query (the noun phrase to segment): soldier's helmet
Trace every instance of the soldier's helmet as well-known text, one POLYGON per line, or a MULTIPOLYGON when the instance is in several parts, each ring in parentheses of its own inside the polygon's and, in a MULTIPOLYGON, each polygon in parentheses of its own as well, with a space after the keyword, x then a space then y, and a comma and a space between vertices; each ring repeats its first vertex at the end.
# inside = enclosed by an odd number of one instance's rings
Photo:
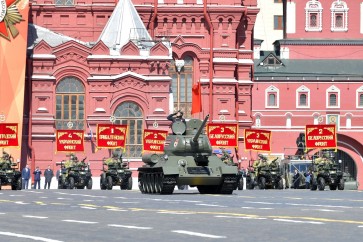
POLYGON ((119 151, 116 150, 112 151, 112 156, 113 158, 117 158, 119 153, 117 152, 119 151))

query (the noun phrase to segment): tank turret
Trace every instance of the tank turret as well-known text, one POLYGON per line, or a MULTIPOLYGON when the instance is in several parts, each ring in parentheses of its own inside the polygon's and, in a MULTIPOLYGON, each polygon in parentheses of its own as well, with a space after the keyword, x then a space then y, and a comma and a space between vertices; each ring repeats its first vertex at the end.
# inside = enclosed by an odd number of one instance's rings
POLYGON ((212 147, 208 138, 203 132, 209 117, 208 114, 203 121, 196 119, 191 119, 185 123, 180 121, 175 122, 172 126, 173 134, 169 135, 166 139, 164 150, 165 154, 169 156, 174 155, 179 155, 192 156, 197 157, 201 161, 203 156, 208 156, 212 155, 212 147))
POLYGON ((236 166, 228 166, 218 157, 212 152, 212 148, 208 136, 203 132, 209 118, 208 114, 204 120, 192 119, 186 122, 182 121, 175 121, 172 125, 172 133, 167 136, 164 146, 164 153, 144 153, 142 159, 145 164, 143 167, 138 168, 139 188, 142 193, 150 193, 169 194, 173 193, 175 186, 196 186, 200 193, 211 193, 230 194, 237 189, 237 181, 238 171, 236 166))

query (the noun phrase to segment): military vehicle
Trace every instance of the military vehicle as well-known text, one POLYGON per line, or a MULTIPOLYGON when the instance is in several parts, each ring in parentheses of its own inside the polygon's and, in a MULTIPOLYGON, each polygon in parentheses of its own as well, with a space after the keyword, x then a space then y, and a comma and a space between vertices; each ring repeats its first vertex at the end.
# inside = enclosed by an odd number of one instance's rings
POLYGON ((330 190, 336 190, 338 187, 338 190, 344 190, 345 182, 343 177, 343 173, 340 168, 338 164, 335 163, 333 156, 323 155, 323 157, 316 158, 312 160, 312 164, 313 170, 310 182, 310 189, 315 190, 319 189, 321 191, 325 189, 325 186, 329 186, 330 190))
POLYGON ((254 169, 250 166, 247 168, 246 177, 246 189, 253 190, 257 184, 255 184, 255 173, 254 169))
POLYGON ((231 166, 227 165, 218 157, 212 153, 212 147, 208 137, 202 132, 208 120, 209 116, 208 114, 203 121, 198 119, 192 119, 186 122, 178 121, 173 122, 172 127, 173 134, 168 135, 165 142, 164 153, 160 154, 153 153, 143 154, 142 159, 145 165, 139 168, 138 183, 139 188, 142 193, 173 194, 175 186, 186 185, 197 188, 201 194, 230 194, 237 189, 237 166, 231 166))
POLYGON ((21 190, 22 188, 22 183, 21 172, 16 169, 17 165, 19 164, 15 163, 13 157, 4 151, 2 157, 0 157, 0 189, 1 191, 1 186, 7 185, 11 185, 11 189, 14 190, 21 190))
POLYGON ((263 157, 263 161, 261 161, 260 165, 256 166, 253 173, 250 173, 252 174, 254 179, 249 181, 248 187, 252 187, 253 190, 254 186, 258 185, 259 189, 283 189, 283 178, 280 166, 276 163, 277 158, 269 162, 268 163, 267 158, 263 157))
POLYGON ((62 171, 58 179, 58 189, 75 189, 73 188, 82 189, 86 188, 88 189, 92 189, 92 176, 89 164, 85 164, 86 157, 82 161, 78 161, 77 157, 71 154, 71 159, 66 161, 59 162, 55 163, 62 166, 62 171))
POLYGON ((125 190, 132 190, 132 172, 129 168, 129 163, 122 160, 122 154, 118 154, 118 152, 114 151, 111 158, 104 159, 103 164, 102 173, 100 177, 100 186, 101 190, 112 190, 113 186, 120 186, 120 189, 125 190))

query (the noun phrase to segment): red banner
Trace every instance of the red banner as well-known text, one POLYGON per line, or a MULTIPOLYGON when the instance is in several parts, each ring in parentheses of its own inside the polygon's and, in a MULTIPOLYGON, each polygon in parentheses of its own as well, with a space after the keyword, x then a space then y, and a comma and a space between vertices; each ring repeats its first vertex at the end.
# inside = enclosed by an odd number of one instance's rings
POLYGON ((107 149, 125 148, 126 143, 127 131, 127 125, 105 124, 97 124, 97 148, 109 148, 107 149))
POLYGON ((218 123, 207 124, 207 134, 209 138, 210 142, 212 146, 225 147, 237 147, 238 145, 238 124, 218 123))
POLYGON ((266 151, 271 151, 271 131, 264 130, 250 129, 245 129, 244 133, 245 145, 245 150, 266 151))
POLYGON ((0 123, 0 147, 19 147, 18 138, 18 124, 16 123, 0 123))
POLYGON ((331 124, 329 125, 306 125, 305 133, 305 137, 306 149, 312 149, 316 148, 323 149, 332 148, 336 149, 337 147, 336 125, 335 124, 331 124))
POLYGON ((57 130, 56 133, 56 141, 57 151, 74 152, 84 151, 84 131, 82 130, 57 130))
POLYGON ((154 152, 158 153, 159 152, 163 152, 164 150, 164 145, 166 138, 168 134, 168 131, 164 131, 147 129, 148 130, 144 130, 143 137, 143 151, 154 152))

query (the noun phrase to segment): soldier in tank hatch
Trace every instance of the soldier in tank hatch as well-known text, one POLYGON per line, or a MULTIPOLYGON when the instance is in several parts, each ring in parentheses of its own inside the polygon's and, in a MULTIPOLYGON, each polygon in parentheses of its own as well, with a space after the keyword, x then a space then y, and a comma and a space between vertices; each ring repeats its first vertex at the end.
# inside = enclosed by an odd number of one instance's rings
POLYGON ((183 112, 180 110, 179 110, 175 113, 171 113, 173 114, 168 115, 167 119, 173 122, 173 123, 177 121, 182 121, 180 122, 186 123, 185 119, 183 117, 183 112))

